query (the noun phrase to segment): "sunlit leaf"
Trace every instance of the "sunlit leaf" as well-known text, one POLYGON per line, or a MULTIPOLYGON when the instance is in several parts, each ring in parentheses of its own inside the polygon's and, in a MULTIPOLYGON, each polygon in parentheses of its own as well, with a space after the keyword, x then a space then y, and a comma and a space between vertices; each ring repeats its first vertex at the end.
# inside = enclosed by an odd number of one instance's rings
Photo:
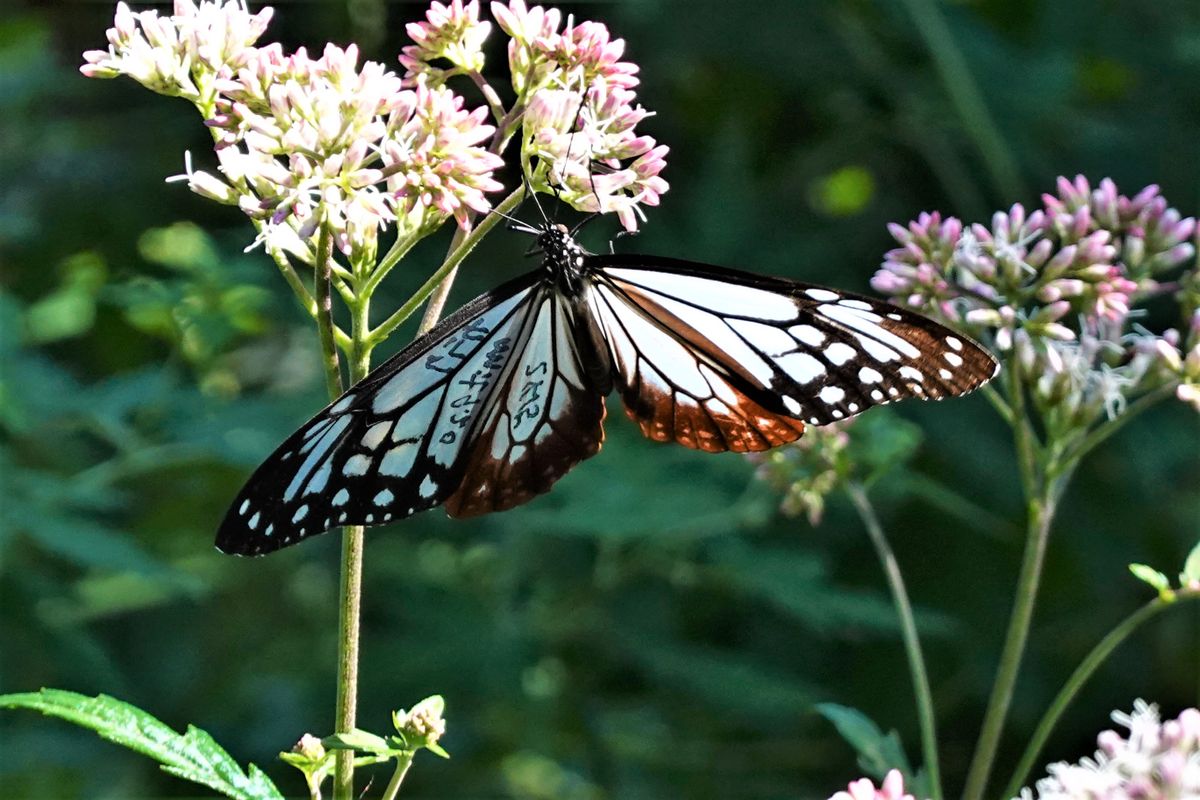
POLYGON ((158 761, 164 770, 187 780, 204 785, 224 795, 241 800, 282 800, 282 795, 270 780, 252 763, 246 772, 203 730, 190 725, 182 735, 141 709, 105 695, 91 697, 63 690, 43 689, 39 692, 0 695, 0 707, 30 709, 71 722, 94 731, 103 738, 158 761))

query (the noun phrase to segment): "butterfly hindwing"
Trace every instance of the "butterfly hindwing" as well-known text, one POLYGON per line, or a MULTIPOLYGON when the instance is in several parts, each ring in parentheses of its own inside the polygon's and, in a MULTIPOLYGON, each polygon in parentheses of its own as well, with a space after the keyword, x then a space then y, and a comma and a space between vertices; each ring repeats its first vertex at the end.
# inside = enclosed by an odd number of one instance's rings
POLYGON ((483 416, 467 457, 460 487, 446 502, 447 513, 458 518, 513 508, 550 489, 551 485, 579 462, 597 453, 603 439, 604 397, 589 376, 587 367, 596 357, 587 338, 578 338, 570 305, 561 295, 549 292, 541 297, 525 332, 525 338, 483 416))
POLYGON ((402 518, 444 502, 460 485, 471 436, 494 389, 505 373, 534 315, 536 302, 547 290, 532 274, 475 300, 390 359, 294 433, 256 471, 233 504, 218 533, 217 547, 226 553, 263 554, 342 524, 374 524, 402 518))
POLYGON ((703 449, 761 449, 799 437, 802 426, 788 439, 788 423, 826 424, 904 397, 932 399, 963 394, 986 382, 998 368, 995 359, 979 345, 929 319, 882 302, 852 294, 720 268, 667 259, 615 255, 593 257, 592 304, 605 323, 620 385, 629 412, 651 439, 672 440, 703 449), (729 428, 725 407, 733 409, 751 435, 722 442, 712 434, 729 428))

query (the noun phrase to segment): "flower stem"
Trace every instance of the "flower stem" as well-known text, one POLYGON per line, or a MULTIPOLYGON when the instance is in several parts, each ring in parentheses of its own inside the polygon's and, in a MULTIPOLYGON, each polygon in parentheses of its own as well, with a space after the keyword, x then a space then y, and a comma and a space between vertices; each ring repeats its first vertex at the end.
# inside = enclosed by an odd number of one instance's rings
POLYGON ((314 272, 314 295, 316 306, 316 317, 321 347, 327 390, 331 399, 338 397, 343 389, 337 348, 334 336, 334 327, 332 317, 331 280, 331 266, 333 233, 328 224, 322 224, 319 231, 316 268, 314 272))
MULTIPOLYGON (((356 717, 364 540, 364 529, 361 525, 343 528, 341 569, 339 585, 339 622, 337 695, 334 730, 339 733, 349 732, 356 726, 356 717)), ((362 295, 352 309, 352 351, 349 368, 351 386, 363 379, 369 371, 372 346, 369 340, 369 296, 362 295)), ((354 753, 350 750, 337 751, 334 790, 334 800, 353 800, 354 753)))
POLYGON ((510 213, 524 197, 524 186, 515 190, 495 207, 494 212, 487 214, 471 232, 464 237, 460 245, 449 254, 444 262, 438 269, 403 305, 370 333, 367 340, 372 346, 382 341, 411 315, 434 292, 447 276, 451 274, 487 233, 504 218, 497 212, 510 213))
MULTIPOLYGON (((1030 475, 1023 475, 1023 483, 1038 485, 1040 490, 1029 499, 1026 544, 1012 612, 994 685, 990 696, 981 731, 968 772, 963 796, 964 800, 981 800, 987 784, 1011 701, 1030 627, 1049 534, 1062 486, 1057 482, 1047 484, 1030 475)), ((1028 470, 1022 458, 1022 471, 1028 470)))
POLYGON ((1166 597, 1160 595, 1131 614, 1101 640, 1085 657, 1066 682, 1041 719, 1011 777, 1002 797, 1007 798, 1016 797, 1053 729, 1061 716, 1078 692, 1096 670, 1119 645, 1141 625, 1177 602, 1200 599, 1200 590, 1183 589, 1166 597))
POLYGON ((874 546, 886 575, 901 625, 901 631, 913 686, 921 735, 923 762, 927 772, 932 800, 942 800, 943 794, 940 775, 935 718, 930 685, 912 608, 898 563, 863 486, 851 481, 847 490, 874 546))
POLYGON ((413 759, 415 753, 406 751, 397 756, 397 760, 396 768, 382 796, 382 800, 394 800, 398 793, 401 784, 412 763, 413 759))

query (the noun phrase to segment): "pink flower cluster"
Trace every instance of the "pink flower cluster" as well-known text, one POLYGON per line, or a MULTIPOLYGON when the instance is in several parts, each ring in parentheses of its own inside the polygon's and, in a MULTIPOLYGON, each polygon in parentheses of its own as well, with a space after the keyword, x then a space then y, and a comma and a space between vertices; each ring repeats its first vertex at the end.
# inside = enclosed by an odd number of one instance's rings
POLYGON ((1058 179, 1057 194, 1044 194, 1041 208, 1029 213, 1019 204, 994 215, 990 225, 968 225, 932 212, 904 226, 888 226, 900 246, 888 252, 871 285, 897 302, 936 315, 993 344, 1000 351, 1013 353, 1026 378, 1037 387, 1037 398, 1068 421, 1087 422, 1099 411, 1118 414, 1128 396, 1169 379, 1178 383, 1180 398, 1192 402, 1200 385, 1200 371, 1187 365, 1200 359, 1200 336, 1170 331, 1156 337, 1138 326, 1138 303, 1163 293, 1176 293, 1187 318, 1200 305, 1195 258, 1200 239, 1196 221, 1169 207, 1154 185, 1131 197, 1120 194, 1112 181, 1104 178, 1095 189, 1081 175, 1072 180, 1058 179))
POLYGON ((406 90, 398 76, 376 61, 359 64, 357 48, 328 45, 319 58, 311 58, 303 48, 289 55, 277 44, 253 47, 271 16, 269 8, 251 16, 240 3, 178 0, 174 16, 164 19, 151 10, 135 14, 120 3, 108 51, 85 54, 84 75, 109 77, 127 73, 156 91, 185 96, 197 103, 214 133, 222 177, 188 168, 190 188, 212 199, 237 205, 261 223, 260 238, 311 263, 314 236, 321 225, 327 225, 343 253, 360 261, 374 256, 379 231, 394 224, 403 236, 426 230, 451 217, 466 226, 469 212, 490 209, 486 194, 504 188, 491 176, 503 161, 483 146, 495 130, 485 122, 487 109, 466 110, 463 99, 444 87, 429 88, 420 81, 406 90))
POLYGON ((399 60, 406 70, 405 81, 410 84, 418 75, 427 75, 441 84, 453 73, 434 66, 432 62, 438 59, 446 59, 458 70, 469 73, 481 73, 484 65, 483 45, 491 30, 491 23, 479 19, 480 8, 478 0, 471 0, 465 4, 460 0, 452 0, 448 5, 434 1, 426 15, 426 21, 409 23, 405 29, 414 44, 403 48, 399 60))
POLYGON ((559 32, 562 16, 557 9, 546 10, 539 6, 528 8, 523 0, 511 0, 507 5, 497 2, 491 4, 492 13, 500 27, 511 37, 508 50, 513 87, 519 93, 528 93, 552 84, 562 87, 586 87, 599 78, 610 85, 628 89, 638 85, 636 64, 621 60, 626 44, 620 39, 612 39, 606 27, 601 23, 586 21, 577 24, 568 16, 565 29, 559 32))
POLYGON ((1021 795, 1022 800, 1164 800, 1200 797, 1200 709, 1187 708, 1175 719, 1162 722, 1156 708, 1138 699, 1132 713, 1114 712, 1111 719, 1129 731, 1126 737, 1113 730, 1102 732, 1097 739, 1099 749, 1092 757, 1083 759, 1077 764, 1060 763, 1049 765, 1049 776, 1038 781, 1034 790, 1024 789, 1021 795))
POLYGON ((642 206, 656 206, 669 185, 661 176, 668 148, 657 144, 652 137, 637 134, 633 128, 650 114, 643 107, 634 105, 634 92, 596 78, 582 97, 579 92, 560 89, 541 89, 534 94, 526 111, 524 148, 526 155, 537 159, 546 166, 545 185, 563 201, 580 210, 596 213, 615 212, 626 230, 635 230, 642 206))
POLYGON ((840 791, 832 795, 828 800, 914 800, 913 795, 906 793, 901 773, 893 768, 885 777, 880 786, 876 787, 870 779, 864 778, 851 782, 845 791, 840 791))
MULTIPOLYGON (((502 120, 498 106, 492 109, 503 128, 509 119, 518 120, 522 131, 522 157, 530 166, 527 173, 534 188, 551 193, 580 211, 616 214, 627 231, 636 228, 644 206, 655 206, 669 186, 661 176, 668 148, 633 130, 651 113, 636 104, 637 66, 624 60, 624 40, 613 39, 602 23, 564 19, 558 10, 526 5, 523 0, 512 0, 507 4, 492 2, 490 11, 501 29, 510 39, 508 50, 513 89, 518 93, 514 107, 502 120)), ((412 23, 407 30, 416 44, 405 48, 400 60, 406 68, 406 83, 426 76, 432 81, 443 81, 457 72, 469 74, 484 87, 482 43, 490 31, 490 24, 479 20, 479 2, 455 0, 450 5, 434 4, 423 22, 412 23), (436 60, 448 59, 455 67, 446 71, 436 60)))
POLYGON ((124 1, 117 4, 114 26, 107 31, 109 49, 86 51, 81 71, 86 77, 111 78, 126 75, 158 93, 182 97, 199 102, 205 98, 204 78, 223 68, 238 69, 253 59, 253 45, 265 30, 273 14, 269 7, 251 15, 243 0, 211 1, 175 0, 172 17, 163 17, 153 10, 134 13, 124 1))

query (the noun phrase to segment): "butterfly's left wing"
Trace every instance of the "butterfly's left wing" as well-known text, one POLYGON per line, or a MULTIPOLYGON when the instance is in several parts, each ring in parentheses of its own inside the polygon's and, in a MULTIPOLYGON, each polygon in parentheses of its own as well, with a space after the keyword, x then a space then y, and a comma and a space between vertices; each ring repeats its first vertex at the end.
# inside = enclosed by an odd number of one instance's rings
POLYGON ((826 424, 858 414, 867 408, 907 397, 932 399, 965 394, 993 377, 999 365, 986 349, 928 318, 867 297, 789 281, 671 259, 623 255, 589 256, 588 305, 604 333, 627 412, 650 438, 715 452, 762 450, 797 439, 805 424, 826 424))

